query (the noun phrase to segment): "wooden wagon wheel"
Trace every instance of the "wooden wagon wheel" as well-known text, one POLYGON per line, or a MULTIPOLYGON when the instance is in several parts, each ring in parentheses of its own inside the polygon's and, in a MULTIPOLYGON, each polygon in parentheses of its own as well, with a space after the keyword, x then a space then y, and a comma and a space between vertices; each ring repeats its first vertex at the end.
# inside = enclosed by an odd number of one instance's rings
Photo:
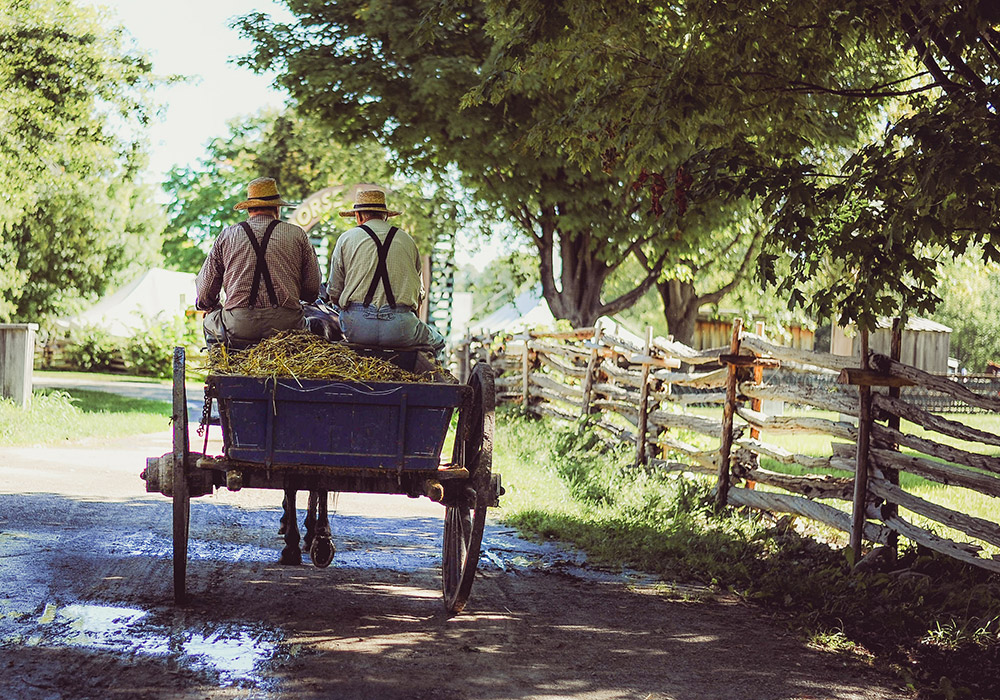
POLYGON ((182 604, 186 595, 186 572, 190 507, 190 498, 186 467, 189 450, 188 417, 185 384, 185 351, 183 347, 175 347, 173 358, 173 408, 172 412, 173 440, 173 552, 174 601, 182 604))
POLYGON ((443 541, 442 578, 445 607, 452 613, 458 613, 463 609, 469 596, 478 564, 487 508, 492 500, 492 457, 495 401, 494 375, 491 367, 485 363, 478 363, 468 381, 474 393, 468 409, 460 412, 452 462, 465 466, 470 472, 469 486, 456 502, 446 506, 443 541))

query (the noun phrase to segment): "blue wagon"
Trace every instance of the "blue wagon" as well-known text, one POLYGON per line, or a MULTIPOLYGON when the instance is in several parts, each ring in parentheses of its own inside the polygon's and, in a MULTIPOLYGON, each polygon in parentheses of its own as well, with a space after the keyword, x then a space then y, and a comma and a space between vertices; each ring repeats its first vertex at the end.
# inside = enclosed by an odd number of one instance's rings
MULTIPOLYGON (((282 489, 294 499, 295 490, 310 491, 310 518, 315 493, 323 493, 322 508, 325 517, 325 492, 387 493, 430 498, 445 507, 442 561, 442 585, 446 609, 459 613, 469 597, 478 561, 487 508, 496 505, 503 490, 498 476, 491 473, 495 394, 492 369, 485 362, 476 365, 467 384, 443 383, 363 382, 210 375, 206 382, 206 403, 217 402, 223 435, 223 455, 194 454, 189 446, 184 351, 176 348, 173 369, 173 452, 148 460, 144 475, 147 491, 163 493, 173 498, 173 560, 175 601, 185 600, 190 498, 205 495, 220 487, 282 489), (450 460, 442 462, 441 456, 456 410, 458 417, 450 460)), ((327 529, 306 543, 315 562, 330 562, 333 550, 327 529)), ((292 524, 297 551, 299 534, 292 515, 292 524)))

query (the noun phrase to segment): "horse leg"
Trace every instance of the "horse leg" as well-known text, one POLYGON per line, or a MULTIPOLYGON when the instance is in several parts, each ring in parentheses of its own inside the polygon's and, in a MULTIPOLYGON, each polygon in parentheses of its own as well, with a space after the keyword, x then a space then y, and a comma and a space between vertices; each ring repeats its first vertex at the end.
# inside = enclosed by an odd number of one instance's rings
POLYGON ((334 555, 335 549, 332 543, 332 535, 328 517, 328 493, 325 489, 310 493, 310 501, 317 500, 317 518, 314 524, 315 530, 315 535, 310 548, 310 556, 315 566, 319 568, 324 568, 330 565, 334 555))
POLYGON ((311 547, 316 534, 317 507, 318 501, 318 492, 315 490, 309 490, 307 513, 304 523, 305 530, 304 541, 304 548, 308 551, 311 547))
POLYGON ((296 506, 296 490, 292 488, 286 488, 283 506, 286 528, 284 537, 285 545, 281 554, 280 563, 288 565, 299 565, 302 560, 299 542, 300 536, 297 523, 296 506))
POLYGON ((287 522, 288 518, 287 501, 287 494, 283 497, 282 506, 282 515, 279 522, 278 536, 281 536, 287 534, 287 522))

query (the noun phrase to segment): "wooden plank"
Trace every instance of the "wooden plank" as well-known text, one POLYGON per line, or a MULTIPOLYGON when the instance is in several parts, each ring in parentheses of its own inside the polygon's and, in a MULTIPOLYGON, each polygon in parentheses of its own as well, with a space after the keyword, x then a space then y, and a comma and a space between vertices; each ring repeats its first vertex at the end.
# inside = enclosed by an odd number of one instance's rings
POLYGON ((595 332, 593 328, 582 328, 569 331, 537 332, 531 332, 532 337, 537 338, 541 338, 557 340, 587 340, 593 338, 595 332))
MULTIPOLYGON (((851 532, 851 518, 850 514, 819 502, 791 494, 782 494, 734 487, 730 490, 729 499, 733 504, 752 507, 762 510, 798 514, 826 524, 845 532, 851 532)), ((881 525, 866 521, 864 531, 865 539, 875 542, 884 543, 889 535, 889 530, 881 525)))
MULTIPOLYGON (((590 415, 593 398, 593 390, 599 358, 595 345, 594 349, 587 358, 587 362, 585 374, 582 383, 582 396, 581 417, 584 418, 590 415)), ((593 337, 596 343, 599 343, 601 335, 601 328, 600 324, 595 324, 593 331, 593 337)))
POLYGON ((680 471, 715 476, 717 469, 714 464, 707 466, 703 464, 679 462, 675 461, 653 458, 649 460, 648 467, 668 472, 680 471))
POLYGON ((764 400, 780 400, 792 403, 812 406, 823 410, 827 410, 854 416, 858 415, 858 401, 852 390, 837 389, 832 391, 815 387, 784 385, 768 385, 756 386, 749 382, 741 382, 738 389, 741 394, 750 398, 758 398, 764 400))
POLYGON ((599 365, 601 371, 616 382, 627 385, 634 388, 641 388, 643 381, 641 372, 631 371, 617 366, 609 362, 603 362, 599 365))
MULTIPOLYGON (((634 464, 638 466, 646 462, 647 457, 646 453, 649 403, 649 383, 650 363, 643 361, 641 373, 642 380, 638 408, 637 441, 637 449, 634 464)), ((652 338, 652 327, 647 327, 644 351, 644 356, 648 357, 651 348, 652 338)))
POLYGON ((991 472, 1000 475, 1000 457, 984 455, 963 450, 887 427, 876 424, 873 429, 873 433, 876 438, 884 443, 893 443, 917 450, 925 454, 945 461, 991 472))
POLYGON ((538 353, 538 358, 540 363, 563 374, 564 375, 578 379, 585 377, 587 371, 585 367, 576 367, 561 361, 556 358, 545 353, 538 353))
MULTIPOLYGON (((722 421, 705 417, 687 414, 676 414, 663 411, 652 411, 649 416, 649 422, 663 428, 681 428, 716 438, 722 434, 723 428, 722 421)), ((741 429, 736 429, 736 432, 741 432, 741 429)))
MULTIPOLYGON (((854 484, 850 545, 853 552, 855 565, 860 561, 864 527, 866 520, 868 494, 867 487, 869 472, 869 454, 871 430, 873 419, 871 407, 871 387, 862 385, 858 389, 859 394, 857 456, 854 484)), ((869 332, 863 328, 860 333, 861 347, 861 359, 863 369, 869 369, 869 332)))
POLYGON ((679 368, 681 364, 680 360, 672 358, 665 358, 652 355, 648 353, 634 353, 627 356, 630 363, 634 364, 654 366, 669 369, 674 369, 679 368))
POLYGON ((582 403, 569 398, 564 395, 536 385, 532 384, 529 388, 528 398, 544 399, 550 401, 555 401, 568 404, 574 407, 579 407, 582 403))
POLYGON ((813 352, 776 345, 768 342, 757 334, 743 333, 742 340, 742 346, 758 355, 766 355, 785 362, 791 362, 830 370, 839 371, 848 367, 857 367, 859 363, 858 358, 834 355, 827 353, 813 352))
POLYGON ((631 402, 637 405, 639 393, 640 392, 605 383, 595 383, 592 388, 592 393, 602 395, 611 398, 631 402))
POLYGON ((583 391, 579 388, 566 386, 552 378, 538 373, 531 373, 529 376, 529 384, 548 390, 575 401, 581 401, 583 398, 583 391))
POLYGON ((758 429, 766 431, 775 431, 796 432, 812 434, 823 434, 854 442, 857 438, 857 428, 852 424, 845 421, 833 421, 828 419, 805 416, 769 416, 763 413, 744 407, 739 407, 736 414, 758 429))
POLYGON ((810 498, 831 498, 843 500, 851 500, 853 488, 853 479, 826 475, 792 475, 776 472, 757 467, 741 470, 737 473, 746 479, 776 487, 810 498))
POLYGON ((588 361, 591 355, 590 351, 584 350, 570 346, 561 345, 535 340, 531 340, 528 344, 529 349, 538 352, 546 353, 555 356, 570 358, 577 358, 583 361, 588 361))
POLYGON ((694 349, 681 343, 661 337, 655 337, 653 343, 654 348, 662 351, 668 355, 679 359, 684 363, 691 365, 712 364, 718 363, 718 356, 729 349, 724 347, 707 349, 700 351, 694 349))
POLYGON ((886 525, 903 536, 928 548, 964 562, 995 572, 1000 572, 1000 561, 978 557, 966 547, 952 541, 935 535, 904 520, 899 515, 886 519, 886 525))
POLYGON ((780 447, 768 444, 753 438, 741 438, 735 442, 757 454, 769 457, 783 464, 797 464, 810 469, 827 469, 831 467, 829 458, 816 457, 792 453, 780 447))
POLYGON ((965 387, 945 377, 934 375, 919 369, 903 364, 883 355, 875 354, 872 362, 879 371, 910 380, 915 384, 925 388, 940 392, 978 408, 995 412, 1000 412, 1000 399, 976 394, 965 387))
POLYGON ((837 380, 837 384, 863 386, 869 387, 873 386, 896 387, 910 386, 915 385, 913 381, 905 378, 883 374, 877 370, 870 370, 858 368, 846 368, 840 372, 837 380))
POLYGON ((696 373, 674 372, 660 370, 653 373, 654 377, 662 382, 701 389, 725 387, 728 370, 724 367, 710 372, 696 373))
POLYGON ((934 503, 907 492, 898 486, 884 479, 873 479, 870 482, 869 486, 873 494, 915 513, 927 517, 951 528, 961 531, 1000 548, 1000 527, 997 523, 974 516, 968 515, 934 503))
MULTIPOLYGON (((727 496, 730 485, 730 456, 733 439, 733 423, 737 400, 738 369, 732 365, 727 366, 726 400, 723 405, 723 415, 720 448, 720 458, 718 472, 716 507, 720 509, 727 505, 727 496)), ((740 342, 743 320, 737 319, 733 322, 730 349, 730 354, 737 355, 740 350, 740 342)))
POLYGON ((719 356, 720 363, 742 367, 780 368, 781 364, 780 361, 770 358, 764 358, 751 355, 744 355, 724 354, 719 356))
POLYGON ((906 455, 891 450, 872 447, 871 454, 875 465, 882 469, 898 469, 946 485, 961 486, 994 497, 1000 498, 1000 479, 987 474, 924 458, 906 455))
POLYGON ((882 394, 878 394, 873 397, 873 405, 878 409, 917 424, 927 429, 936 431, 954 438, 974 442, 979 442, 994 446, 1000 446, 1000 435, 980 430, 966 425, 957 421, 950 420, 934 414, 901 399, 882 394))

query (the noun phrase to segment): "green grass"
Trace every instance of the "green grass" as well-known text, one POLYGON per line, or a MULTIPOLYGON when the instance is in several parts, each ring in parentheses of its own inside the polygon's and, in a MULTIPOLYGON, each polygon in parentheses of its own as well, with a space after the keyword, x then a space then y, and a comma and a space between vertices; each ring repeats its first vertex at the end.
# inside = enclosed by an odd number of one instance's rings
POLYGON ((631 451, 604 452, 586 436, 555 421, 529 419, 510 409, 498 411, 493 470, 501 473, 507 493, 501 500, 499 518, 530 536, 569 542, 585 551, 592 562, 614 570, 629 567, 656 574, 668 581, 692 582, 731 591, 776 613, 807 642, 830 651, 855 654, 898 673, 902 681, 921 691, 921 697, 1000 697, 1000 674, 984 672, 1000 655, 1000 577, 915 548, 904 546, 896 574, 852 572, 843 551, 799 534, 785 518, 776 520, 752 510, 730 509, 717 516, 711 509, 711 479, 658 474, 631 467, 631 451), (943 688, 959 689, 958 695, 941 694, 943 688))
POLYGON ((9 400, 0 400, 0 446, 52 445, 91 438, 115 438, 127 435, 168 431, 172 405, 166 402, 123 397, 104 392, 81 389, 67 390, 47 390, 35 393, 29 408, 23 409, 9 400))
POLYGON ((70 371, 34 370, 33 377, 55 381, 62 379, 115 382, 126 383, 155 383, 163 385, 170 385, 172 380, 150 377, 111 373, 70 371))

